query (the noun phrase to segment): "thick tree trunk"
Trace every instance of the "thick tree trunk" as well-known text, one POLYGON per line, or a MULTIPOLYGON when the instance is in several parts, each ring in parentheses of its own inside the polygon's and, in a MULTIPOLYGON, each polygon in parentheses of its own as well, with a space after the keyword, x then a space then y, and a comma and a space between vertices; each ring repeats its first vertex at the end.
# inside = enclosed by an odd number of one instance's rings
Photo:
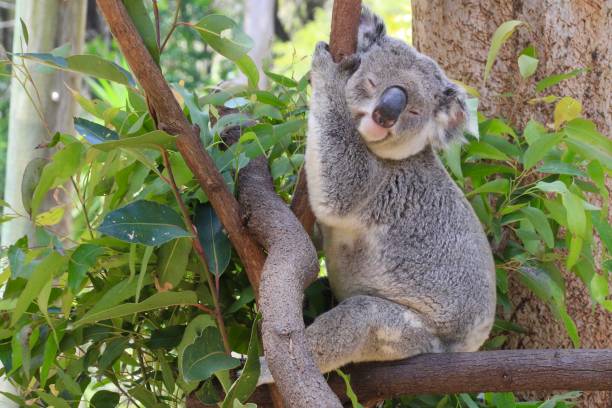
MULTIPOLYGON (((438 61, 451 77, 479 89, 482 95, 480 109, 488 114, 502 117, 521 127, 531 117, 550 121, 550 107, 526 105, 526 99, 534 96, 527 91, 533 88, 533 83, 525 83, 518 73, 517 56, 523 48, 533 44, 537 50, 540 63, 535 80, 557 73, 567 72, 577 68, 589 68, 588 72, 551 88, 547 94, 568 95, 579 99, 583 104, 586 116, 595 121, 604 134, 609 134, 612 127, 612 94, 609 87, 612 82, 612 0, 517 0, 513 1, 495 0, 412 0, 413 16, 413 35, 415 47, 438 61), (483 80, 484 68, 492 34, 500 24, 508 20, 521 20, 528 23, 503 46, 486 85, 483 80), (507 92, 514 92, 512 97, 499 96, 507 92)), ((552 316, 547 307, 515 281, 513 285, 513 303, 521 306, 515 315, 516 322, 529 329, 532 333, 512 338, 508 347, 531 348, 572 347, 562 326, 552 316)), ((568 312, 574 319, 581 334, 583 348, 612 348, 612 315, 597 307, 594 311, 585 287, 574 275, 566 274, 568 312)), ((593 393, 584 398, 583 407, 612 407, 612 393, 593 393)))
POLYGON ((261 88, 266 88, 268 84, 267 78, 264 73, 264 69, 272 56, 272 42, 274 38, 275 10, 275 0, 245 0, 244 31, 254 40, 254 47, 249 54, 257 66, 260 74, 260 79, 259 84, 261 88))
MULTIPOLYGON (((55 131, 73 133, 72 119, 75 113, 76 105, 66 85, 78 91, 80 81, 76 75, 63 72, 42 72, 36 68, 36 64, 27 63, 28 69, 33 81, 26 81, 24 73, 17 69, 11 84, 11 98, 9 122, 5 198, 19 214, 26 214, 21 197, 21 183, 25 167, 34 157, 47 157, 50 152, 46 149, 36 147, 50 141, 55 131), (25 89, 19 82, 27 82, 25 89)), ((23 20, 29 31, 29 42, 26 46, 20 24, 16 25, 14 32, 13 52, 47 52, 60 45, 70 43, 72 47, 72 53, 82 53, 85 28, 86 0, 72 0, 68 2, 60 0, 21 0, 16 2, 15 21, 23 20)), ((2 246, 9 245, 26 234, 32 237, 33 225, 27 218, 21 217, 2 225, 2 246)), ((64 222, 59 228, 58 232, 63 233, 67 232, 67 226, 64 222)), ((57 205, 66 200, 65 196, 60 196, 60 203, 47 203, 47 205, 57 205)))
MULTIPOLYGON (((75 115, 76 105, 66 85, 73 89, 79 90, 80 80, 76 75, 62 72, 52 73, 43 73, 34 69, 34 65, 28 64, 28 69, 33 79, 25 88, 18 83, 25 80, 25 74, 16 70, 11 85, 11 95, 8 138, 6 178, 4 198, 19 213, 26 214, 21 197, 21 183, 25 167, 34 157, 46 157, 50 152, 46 149, 37 149, 38 145, 50 141, 53 131, 73 133, 73 116, 75 115), (44 117, 40 117, 36 107, 44 117)), ((46 52, 60 45, 67 43, 71 44, 73 53, 82 53, 84 41, 86 5, 86 0, 18 0, 15 5, 15 21, 22 19, 28 28, 29 40, 27 46, 19 23, 15 25, 13 44, 13 52, 46 52)), ((26 218, 21 217, 2 225, 2 246, 10 245, 24 235, 33 236, 33 224, 26 218)), ((46 206, 57 205, 70 200, 64 192, 46 200, 59 202, 46 202, 46 206)), ((68 233, 69 217, 56 226, 56 232, 63 234, 68 233)), ((8 381, 1 379, 0 386, 1 391, 14 391, 8 381)), ((1 397, 0 402, 1 407, 15 406, 11 401, 1 397)))

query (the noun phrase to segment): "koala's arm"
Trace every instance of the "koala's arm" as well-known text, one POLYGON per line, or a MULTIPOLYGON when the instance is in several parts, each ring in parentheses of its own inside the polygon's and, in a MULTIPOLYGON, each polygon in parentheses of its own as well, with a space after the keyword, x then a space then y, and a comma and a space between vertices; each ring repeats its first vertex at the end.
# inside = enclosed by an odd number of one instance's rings
POLYGON ((341 63, 334 63, 326 44, 321 42, 317 46, 314 54, 311 73, 312 95, 310 103, 309 129, 306 153, 306 170, 312 205, 316 215, 339 216, 347 215, 363 201, 372 187, 372 175, 375 170, 375 162, 358 133, 346 100, 345 91, 346 83, 359 61, 357 56, 350 57, 341 63))

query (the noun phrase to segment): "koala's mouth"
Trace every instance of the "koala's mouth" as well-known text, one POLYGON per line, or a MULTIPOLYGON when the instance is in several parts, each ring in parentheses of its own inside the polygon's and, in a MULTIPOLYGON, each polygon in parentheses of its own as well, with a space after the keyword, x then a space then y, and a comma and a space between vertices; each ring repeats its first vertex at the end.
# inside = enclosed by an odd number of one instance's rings
POLYGON ((359 132, 366 142, 371 143, 379 143, 383 142, 388 139, 391 134, 391 128, 386 128, 378 124, 373 120, 371 115, 365 114, 359 114, 357 118, 358 122, 357 128, 359 132))

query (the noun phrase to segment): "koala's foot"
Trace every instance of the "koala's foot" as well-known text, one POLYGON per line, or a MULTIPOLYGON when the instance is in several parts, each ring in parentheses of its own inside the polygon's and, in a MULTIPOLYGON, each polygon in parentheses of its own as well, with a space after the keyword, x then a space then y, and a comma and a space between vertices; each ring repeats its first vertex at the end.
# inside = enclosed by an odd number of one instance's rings
MULTIPOLYGON (((351 363, 374 361, 385 361, 403 359, 422 353, 443 351, 439 340, 421 316, 409 308, 382 298, 367 296, 354 296, 343 301, 339 305, 320 316, 306 330, 307 340, 315 361, 323 374, 351 363)), ((262 357, 259 385, 273 382, 267 363, 262 357)))

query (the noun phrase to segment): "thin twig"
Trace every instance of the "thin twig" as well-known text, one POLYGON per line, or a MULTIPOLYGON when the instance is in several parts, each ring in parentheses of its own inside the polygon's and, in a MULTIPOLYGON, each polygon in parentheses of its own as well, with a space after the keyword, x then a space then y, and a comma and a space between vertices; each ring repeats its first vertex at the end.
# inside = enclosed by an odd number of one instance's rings
POLYGON ((84 198, 80 194, 78 186, 74 178, 71 175, 70 179, 78 199, 82 207, 83 212, 86 223, 91 239, 94 239, 94 235, 93 230, 88 214, 87 209, 84 202, 84 198))
POLYGON ((168 155, 166 150, 160 148, 164 165, 168 172, 167 180, 174 194, 176 200, 179 205, 185 223, 194 237, 193 241, 193 247, 203 267, 204 271, 211 294, 213 302, 214 308, 213 314, 217 321, 225 349, 228 355, 231 351, 225 326, 218 299, 218 292, 212 278, 208 265, 206 254, 199 240, 197 230, 192 222, 187 208, 181 196, 176 183, 168 155))
POLYGON ((180 14, 181 0, 177 0, 176 3, 176 8, 172 25, 163 42, 161 46, 160 47, 160 54, 162 53, 173 33, 176 29, 178 25, 177 23, 180 14))

